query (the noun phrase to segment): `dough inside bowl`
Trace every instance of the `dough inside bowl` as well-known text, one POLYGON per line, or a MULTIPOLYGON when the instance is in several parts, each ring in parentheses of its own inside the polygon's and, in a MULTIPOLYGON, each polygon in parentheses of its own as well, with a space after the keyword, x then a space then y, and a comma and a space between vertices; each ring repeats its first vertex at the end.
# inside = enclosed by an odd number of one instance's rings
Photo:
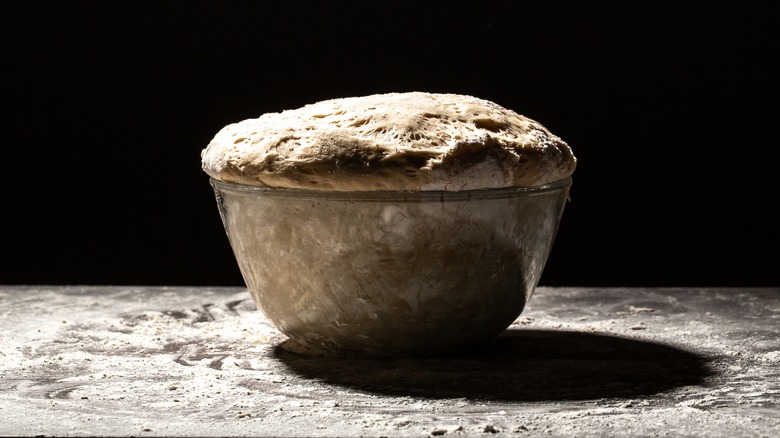
POLYGON ((552 188, 529 192, 506 189, 486 191, 430 194, 420 193, 356 193, 339 195, 260 188, 251 189, 214 181, 221 211, 240 269, 257 304, 280 330, 307 348, 346 351, 429 354, 456 350, 492 337, 504 330, 522 311, 537 283, 550 249, 565 200, 568 180, 552 188))

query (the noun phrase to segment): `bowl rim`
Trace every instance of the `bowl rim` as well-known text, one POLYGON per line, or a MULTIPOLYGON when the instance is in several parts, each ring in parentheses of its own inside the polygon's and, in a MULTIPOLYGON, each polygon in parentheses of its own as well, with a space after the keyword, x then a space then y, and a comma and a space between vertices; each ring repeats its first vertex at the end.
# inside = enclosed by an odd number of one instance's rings
POLYGON ((405 201, 454 201, 505 198, 540 195, 560 191, 568 191, 572 184, 573 178, 569 175, 568 177, 538 186, 524 187, 520 186, 514 187, 489 188, 458 191, 337 191, 270 187, 264 186, 227 182, 210 177, 209 181, 215 191, 246 195, 279 198, 312 199, 323 200, 384 201, 400 200, 405 201))

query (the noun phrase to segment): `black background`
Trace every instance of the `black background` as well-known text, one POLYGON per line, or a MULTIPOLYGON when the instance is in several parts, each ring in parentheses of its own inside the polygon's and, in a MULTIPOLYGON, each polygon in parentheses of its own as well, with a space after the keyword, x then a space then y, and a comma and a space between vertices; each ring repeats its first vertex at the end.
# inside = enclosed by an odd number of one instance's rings
POLYGON ((200 151, 224 124, 329 98, 412 90, 468 94, 489 99, 541 122, 571 145, 579 161, 569 204, 541 284, 583 286, 779 286, 777 245, 780 240, 776 172, 777 163, 778 47, 771 3, 555 2, 488 1, 474 2, 93 2, 2 3, 3 95, 2 168, 5 183, 1 217, 0 280, 1 284, 92 284, 243 285, 222 228, 207 178, 200 168, 200 151))

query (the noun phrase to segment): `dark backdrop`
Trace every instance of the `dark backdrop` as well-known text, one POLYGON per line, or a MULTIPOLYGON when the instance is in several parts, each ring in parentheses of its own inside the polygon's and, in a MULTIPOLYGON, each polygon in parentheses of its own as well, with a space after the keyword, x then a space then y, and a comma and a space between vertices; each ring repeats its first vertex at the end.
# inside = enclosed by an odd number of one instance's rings
POLYGON ((778 48, 771 3, 612 2, 491 1, 469 2, 262 2, 28 1, 2 5, 3 178, 0 284, 115 284, 242 285, 205 175, 200 169, 200 151, 224 124, 329 98, 412 90, 469 94, 494 101, 537 120, 570 143, 579 159, 572 194, 542 284, 618 286, 779 286, 777 160, 778 48))

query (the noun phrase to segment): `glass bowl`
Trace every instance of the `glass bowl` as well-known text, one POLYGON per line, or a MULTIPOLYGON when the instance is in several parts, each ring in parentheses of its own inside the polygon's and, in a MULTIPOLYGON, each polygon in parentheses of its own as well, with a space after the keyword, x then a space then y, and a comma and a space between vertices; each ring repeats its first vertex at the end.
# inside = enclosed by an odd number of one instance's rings
POLYGON ((497 336, 520 315, 536 287, 549 254, 568 195, 571 177, 534 188, 507 188, 449 192, 329 192, 247 186, 211 179, 222 220, 241 272, 254 301, 271 322, 303 350, 422 355, 441 354, 467 348, 497 336))

